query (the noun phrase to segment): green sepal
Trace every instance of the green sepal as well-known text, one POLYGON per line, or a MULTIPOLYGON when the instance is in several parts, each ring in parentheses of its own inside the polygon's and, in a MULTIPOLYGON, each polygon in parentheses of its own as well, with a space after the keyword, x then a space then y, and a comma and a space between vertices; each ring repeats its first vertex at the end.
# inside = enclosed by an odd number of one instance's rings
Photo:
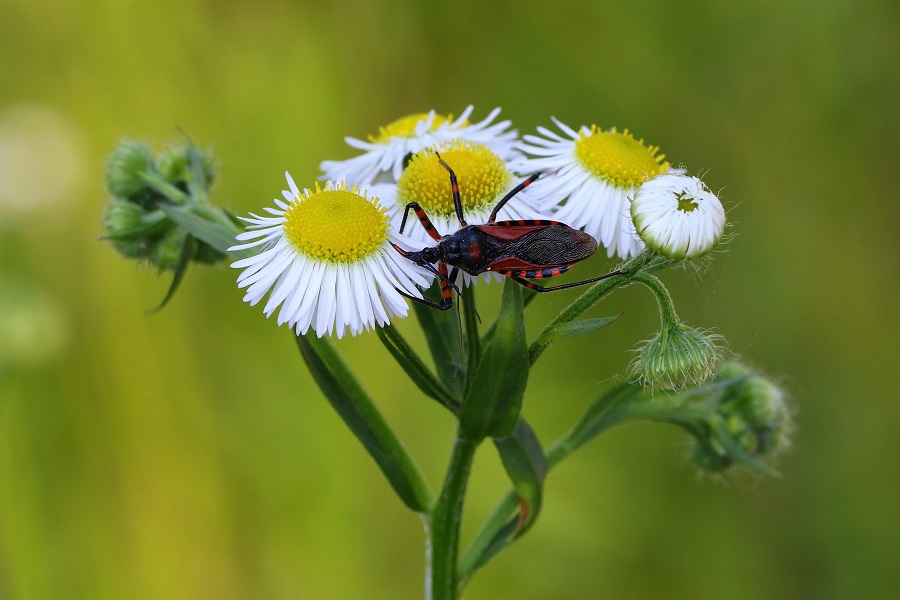
POLYGON ((184 235, 178 261, 174 269, 173 278, 169 288, 162 302, 156 307, 145 311, 147 315, 159 312, 171 300, 181 283, 193 256, 197 249, 197 240, 189 235, 184 235))
POLYGON ((610 317, 596 318, 564 322, 559 323, 548 327, 542 332, 532 346, 535 350, 529 350, 529 358, 532 365, 541 354, 535 349, 544 347, 559 339, 568 338, 595 332, 608 326, 617 320, 622 315, 617 315, 610 317))
MULTIPOLYGON (((437 375, 446 387, 451 390, 454 396, 461 398, 465 384, 466 368, 461 362, 460 343, 460 324, 457 316, 453 310, 440 311, 415 301, 413 307, 431 353, 437 375)), ((423 294, 428 300, 437 301, 440 297, 440 291, 439 284, 437 283, 423 294)))
POLYGON ((511 538, 518 537, 530 528, 539 514, 542 503, 543 485, 547 470, 543 450, 539 441, 533 430, 524 419, 519 418, 511 434, 501 438, 494 438, 494 442, 506 471, 520 499, 520 513, 518 519, 518 525, 511 538))
POLYGON ((158 206, 173 221, 192 235, 220 252, 239 258, 251 255, 249 251, 229 252, 228 248, 237 244, 236 235, 242 231, 228 218, 223 214, 222 218, 213 219, 210 215, 204 215, 195 209, 163 203, 158 206))
POLYGON ((467 390, 460 413, 460 435, 472 439, 480 439, 486 436, 503 437, 511 433, 518 419, 529 372, 528 347, 526 342, 521 288, 515 281, 508 279, 505 284, 500 311, 493 334, 485 346, 473 377, 467 390))
POLYGON ((295 336, 296 342, 313 377, 326 398, 341 418, 363 445, 376 462, 402 501, 415 512, 428 513, 433 505, 432 496, 424 479, 410 456, 361 385, 329 342, 310 333, 304 336, 295 336))
POLYGON ((437 401, 456 415, 459 411, 461 403, 428 368, 422 360, 393 325, 388 324, 377 328, 376 332, 379 338, 396 361, 423 393, 437 401))

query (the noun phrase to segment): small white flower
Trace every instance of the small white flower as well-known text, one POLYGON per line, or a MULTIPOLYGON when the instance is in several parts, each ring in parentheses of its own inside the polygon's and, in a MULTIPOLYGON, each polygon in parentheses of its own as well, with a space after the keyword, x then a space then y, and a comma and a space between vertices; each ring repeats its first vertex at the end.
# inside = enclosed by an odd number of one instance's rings
POLYGON ((418 298, 422 296, 416 286, 429 287, 433 276, 396 252, 390 242, 409 249, 411 241, 392 233, 386 210, 376 198, 367 197, 367 192, 328 181, 323 189, 317 182, 314 191, 305 190, 301 193, 290 176, 286 174, 290 190, 282 192, 286 202, 275 199, 276 208, 266 207, 265 211, 273 216, 259 216, 251 213, 251 218, 241 218, 248 223, 247 231, 238 235, 236 239, 253 241, 231 247, 231 251, 260 247, 259 254, 234 262, 231 267, 243 269, 237 280, 239 288, 247 288, 243 300, 255 306, 268 292, 269 298, 263 310, 268 317, 280 306, 278 324, 288 323, 299 334, 305 334, 311 326, 318 336, 335 333, 340 339, 348 327, 353 336, 377 325, 388 324, 391 316, 406 316, 409 307, 398 289, 418 298))
POLYGON ((405 116, 379 129, 378 135, 370 135, 366 141, 350 137, 344 138, 347 144, 366 153, 343 161, 323 161, 320 167, 323 172, 323 179, 341 179, 361 185, 367 185, 374 182, 398 182, 409 155, 414 154, 429 146, 454 139, 460 139, 484 144, 504 159, 508 159, 514 154, 513 145, 518 136, 517 130, 509 130, 511 122, 507 120, 492 123, 501 110, 497 107, 482 121, 472 124, 467 121, 474 107, 468 106, 458 118, 438 115, 433 111, 405 116))
POLYGON ((645 243, 659 253, 672 258, 683 259, 697 258, 709 252, 722 238, 726 221, 724 209, 718 198, 712 194, 700 179, 691 176, 670 174, 658 177, 647 182, 640 188, 631 205, 631 215, 638 234, 645 243))
POLYGON ((548 173, 523 193, 523 200, 543 212, 553 212, 553 218, 593 235, 607 250, 608 256, 616 254, 623 259, 637 254, 643 247, 632 226, 629 211, 630 200, 643 182, 668 171, 669 167, 656 146, 646 146, 627 131, 619 132, 614 128, 608 131, 601 131, 594 125, 576 131, 554 118, 553 120, 564 136, 543 127, 537 128, 541 136, 527 135, 517 147, 533 157, 513 161, 511 167, 522 173, 544 171, 548 173))

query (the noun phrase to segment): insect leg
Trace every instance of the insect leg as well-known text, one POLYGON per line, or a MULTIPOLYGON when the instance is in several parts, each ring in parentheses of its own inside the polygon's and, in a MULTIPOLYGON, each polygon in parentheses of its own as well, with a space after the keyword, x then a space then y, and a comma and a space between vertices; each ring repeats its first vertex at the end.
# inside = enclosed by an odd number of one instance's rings
POLYGON ((614 271, 604 275, 581 281, 554 286, 546 287, 542 286, 516 275, 503 273, 518 283, 536 292, 547 292, 570 288, 595 282, 614 276, 626 274, 624 271, 614 271))
POLYGON ((426 298, 419 298, 411 295, 395 287, 396 291, 405 297, 430 307, 442 310, 446 310, 450 308, 452 304, 452 291, 455 289, 459 291, 453 280, 456 275, 456 271, 455 267, 452 274, 448 275, 447 267, 444 263, 440 263, 436 269, 431 265, 426 263, 420 266, 428 268, 437 274, 439 279, 442 298, 440 302, 435 302, 426 298))
POLYGON ((451 188, 455 208, 459 222, 461 227, 466 227, 467 224, 463 216, 462 206, 457 179, 455 174, 451 167, 442 159, 438 153, 435 153, 440 163, 450 173, 451 188))
POLYGON ((490 224, 495 222, 498 212, 510 199, 522 190, 527 187, 541 176, 542 172, 536 172, 530 176, 507 193, 498 203, 492 211, 487 222, 490 224))
POLYGON ((415 211, 416 216, 429 236, 439 241, 441 237, 437 232, 427 215, 417 202, 410 202, 405 208, 399 231, 402 235, 406 224, 409 211, 411 210, 415 211))

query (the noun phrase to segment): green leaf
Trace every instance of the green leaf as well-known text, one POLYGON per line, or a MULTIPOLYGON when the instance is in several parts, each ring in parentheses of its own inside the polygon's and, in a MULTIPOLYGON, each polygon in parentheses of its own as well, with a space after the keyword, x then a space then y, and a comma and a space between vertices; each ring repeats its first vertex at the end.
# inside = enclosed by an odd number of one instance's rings
POLYGON ((196 239, 189 235, 185 235, 179 256, 178 262, 174 270, 172 282, 162 302, 156 307, 145 311, 146 314, 154 314, 160 311, 171 300, 181 283, 189 265, 192 257, 196 251, 197 245, 196 239))
POLYGON ((594 332, 606 327, 616 321, 622 315, 618 315, 610 317, 588 319, 558 323, 545 328, 533 345, 534 350, 530 350, 529 354, 531 364, 533 364, 541 354, 535 349, 545 347, 559 339, 567 338, 594 332))
POLYGON ((507 279, 504 289, 500 312, 494 332, 484 349, 476 371, 467 390, 460 413, 460 435, 472 439, 480 439, 486 436, 503 437, 511 433, 518 419, 529 371, 528 350, 526 343, 522 297, 519 284, 507 279))
POLYGON ((165 212, 168 217, 195 237, 221 252, 237 257, 248 256, 253 253, 248 251, 238 252, 228 252, 228 248, 237 244, 236 235, 242 231, 226 217, 214 220, 208 216, 199 214, 189 207, 160 203, 159 208, 165 212))
POLYGON ((460 588, 483 566, 494 556, 510 544, 519 525, 519 517, 509 518, 519 505, 519 499, 516 493, 509 493, 501 501, 484 524, 459 560, 459 576, 460 588))
MULTIPOLYGON (((466 375, 466 366, 461 364, 460 341, 460 325, 456 312, 452 310, 441 311, 414 301, 413 307, 426 339, 438 377, 444 384, 457 398, 462 398, 466 375)), ((425 297, 434 300, 439 299, 439 287, 436 283, 425 293, 425 297)))
POLYGON ((296 342, 314 378, 328 401, 377 463, 393 488, 407 506, 416 512, 423 513, 430 511, 433 502, 431 494, 421 474, 410 456, 360 384, 328 341, 316 337, 312 333, 305 336, 296 336, 296 342))
POLYGON ((376 329, 377 335, 387 349, 401 367, 423 393, 436 400, 456 415, 459 411, 461 403, 428 368, 422 360, 393 325, 387 325, 376 329))
POLYGON ((507 495, 496 508, 473 539, 460 561, 460 577, 461 585, 494 556, 530 528, 537 518, 541 509, 543 487, 547 466, 541 446, 534 432, 524 419, 520 418, 510 436, 493 439, 504 466, 513 483, 515 492, 507 495), (518 507, 518 514, 512 516, 518 507))
POLYGON ((511 538, 517 537, 526 531, 536 519, 541 509, 543 485, 547 470, 543 450, 537 437, 533 430, 524 419, 519 418, 511 434, 501 438, 493 438, 504 466, 520 499, 520 511, 518 527, 511 538))

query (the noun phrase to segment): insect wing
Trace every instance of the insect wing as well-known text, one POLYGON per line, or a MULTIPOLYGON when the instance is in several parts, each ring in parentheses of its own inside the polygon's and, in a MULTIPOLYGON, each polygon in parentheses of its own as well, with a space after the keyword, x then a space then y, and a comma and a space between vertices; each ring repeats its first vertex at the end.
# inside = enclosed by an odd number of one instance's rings
POLYGON ((554 223, 547 226, 533 227, 510 244, 502 256, 490 264, 490 270, 513 269, 541 269, 547 267, 567 265, 586 259, 594 253, 598 246, 596 240, 588 234, 559 223, 554 223))

